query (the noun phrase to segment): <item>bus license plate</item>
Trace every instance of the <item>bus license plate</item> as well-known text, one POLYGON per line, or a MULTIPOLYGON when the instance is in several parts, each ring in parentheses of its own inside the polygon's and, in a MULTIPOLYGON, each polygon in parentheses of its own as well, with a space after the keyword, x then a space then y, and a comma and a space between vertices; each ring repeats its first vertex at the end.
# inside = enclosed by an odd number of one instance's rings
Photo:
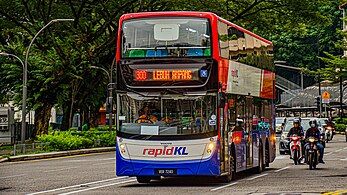
POLYGON ((177 175, 177 169, 155 169, 155 173, 159 175, 177 175))

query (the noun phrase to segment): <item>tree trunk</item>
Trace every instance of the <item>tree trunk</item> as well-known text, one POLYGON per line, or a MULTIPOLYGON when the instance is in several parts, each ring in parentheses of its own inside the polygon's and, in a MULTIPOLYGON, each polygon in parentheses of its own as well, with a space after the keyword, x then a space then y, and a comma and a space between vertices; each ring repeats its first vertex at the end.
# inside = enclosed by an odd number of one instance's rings
POLYGON ((70 103, 68 100, 67 102, 63 104, 63 118, 62 123, 61 130, 68 130, 69 128, 69 124, 70 108, 70 103))
POLYGON ((98 108, 96 109, 92 109, 90 112, 90 114, 88 122, 90 127, 97 127, 98 125, 98 118, 99 114, 99 110, 98 108))
POLYGON ((70 108, 69 113, 69 127, 70 129, 72 127, 73 115, 74 100, 75 101, 74 95, 72 95, 70 108))
POLYGON ((39 135, 48 134, 49 121, 51 116, 51 110, 53 106, 54 105, 48 104, 43 104, 43 106, 35 110, 35 127, 36 135, 39 135))

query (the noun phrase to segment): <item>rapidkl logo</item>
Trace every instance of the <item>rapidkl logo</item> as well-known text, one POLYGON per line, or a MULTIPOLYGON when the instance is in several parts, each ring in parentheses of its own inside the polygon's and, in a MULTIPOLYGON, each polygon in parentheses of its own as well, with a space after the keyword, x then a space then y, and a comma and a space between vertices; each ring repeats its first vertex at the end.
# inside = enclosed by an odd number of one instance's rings
POLYGON ((163 149, 159 148, 155 149, 151 148, 147 148, 143 149, 143 155, 147 155, 156 157, 159 156, 167 156, 184 155, 188 155, 188 152, 186 151, 187 147, 181 147, 175 146, 177 147, 164 147, 163 149))

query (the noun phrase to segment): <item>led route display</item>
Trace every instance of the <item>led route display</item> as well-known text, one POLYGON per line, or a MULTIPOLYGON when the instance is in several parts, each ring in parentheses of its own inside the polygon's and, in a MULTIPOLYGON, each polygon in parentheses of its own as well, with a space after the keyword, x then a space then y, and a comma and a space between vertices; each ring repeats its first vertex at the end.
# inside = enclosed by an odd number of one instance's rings
POLYGON ((164 69, 166 70, 134 70, 134 80, 137 81, 184 81, 197 80, 199 79, 198 75, 198 71, 190 70, 170 70, 164 69))

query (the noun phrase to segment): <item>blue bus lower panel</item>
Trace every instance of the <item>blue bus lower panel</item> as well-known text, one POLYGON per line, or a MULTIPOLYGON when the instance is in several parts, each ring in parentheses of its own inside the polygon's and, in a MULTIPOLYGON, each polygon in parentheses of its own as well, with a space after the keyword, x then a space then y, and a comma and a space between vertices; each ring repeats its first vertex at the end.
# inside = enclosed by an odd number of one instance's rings
POLYGON ((177 174, 171 176, 187 176, 191 175, 212 176, 216 176, 220 175, 219 162, 217 158, 217 152, 215 152, 210 158, 202 160, 197 160, 175 161, 158 161, 136 160, 129 160, 125 159, 119 154, 119 150, 116 148, 116 176, 157 176, 155 169, 173 169, 177 170, 177 174))

